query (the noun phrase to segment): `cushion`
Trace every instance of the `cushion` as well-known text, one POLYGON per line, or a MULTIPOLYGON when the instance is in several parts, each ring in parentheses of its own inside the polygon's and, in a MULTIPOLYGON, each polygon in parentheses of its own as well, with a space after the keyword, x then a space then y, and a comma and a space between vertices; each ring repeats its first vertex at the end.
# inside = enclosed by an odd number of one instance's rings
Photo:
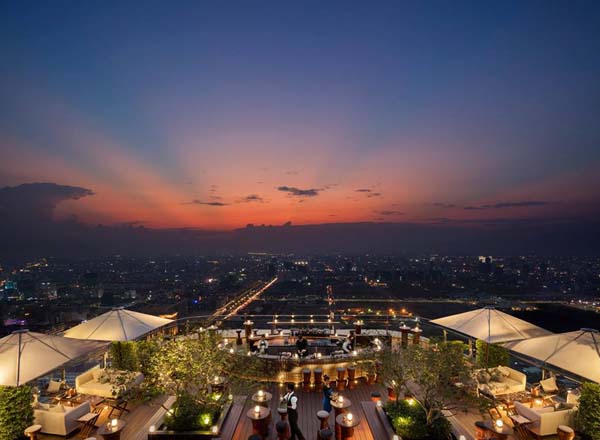
POLYGON ((491 373, 491 380, 495 382, 504 382, 505 378, 504 374, 498 369, 494 369, 491 373))
POLYGON ((497 369, 499 371, 506 377, 509 377, 511 372, 510 368, 505 366, 498 366, 497 369))
POLYGON ((52 393, 54 393, 59 392, 61 387, 62 383, 61 381, 50 380, 49 384, 48 385, 47 392, 52 393))
POLYGON ((62 404, 59 404, 55 406, 49 408, 49 412, 64 413, 66 412, 65 409, 62 404))
POLYGON ((540 380, 540 384, 544 392, 547 393, 557 392, 558 391, 558 387, 556 382, 556 378, 553 376, 549 378, 541 381, 540 380))
POLYGON ((483 370, 482 370, 477 373, 477 380, 479 383, 486 384, 490 381, 491 376, 490 375, 487 371, 483 370))
POLYGON ((569 409, 573 409, 575 406, 575 404, 574 403, 570 403, 560 402, 555 405, 555 408, 557 411, 569 409))
POLYGON ((99 368, 92 370, 92 374, 93 380, 99 381, 100 377, 104 374, 104 370, 99 368))

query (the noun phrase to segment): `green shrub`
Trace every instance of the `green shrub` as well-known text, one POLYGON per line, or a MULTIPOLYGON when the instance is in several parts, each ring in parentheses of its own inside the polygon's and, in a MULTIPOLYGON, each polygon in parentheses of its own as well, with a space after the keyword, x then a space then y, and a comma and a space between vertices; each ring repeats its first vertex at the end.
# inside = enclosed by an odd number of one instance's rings
POLYGON ((385 408, 387 414, 396 433, 405 439, 414 440, 422 439, 427 436, 426 415, 422 407, 413 400, 400 400, 388 403, 385 408))
POLYGON ((600 384, 586 382, 582 385, 576 422, 578 430, 586 437, 593 440, 600 440, 600 384))
POLYGON ((450 437, 451 429, 451 423, 445 418, 440 413, 428 427, 426 414, 422 406, 415 400, 399 400, 395 402, 389 402, 385 407, 385 411, 393 426, 396 433, 402 438, 410 440, 417 440, 427 438, 433 440, 445 440, 450 437))
POLYGON ((137 353, 137 343, 132 341, 124 342, 115 341, 111 343, 110 352, 111 360, 113 368, 118 370, 133 371, 139 371, 139 363, 137 353))
POLYGON ((146 376, 148 375, 150 366, 153 359, 160 348, 158 341, 148 340, 150 341, 138 341, 136 344, 137 361, 139 365, 140 371, 146 376))
POLYGON ((24 429, 33 424, 32 392, 31 387, 25 385, 17 387, 6 387, 0 386, 0 440, 14 440, 22 437, 24 429))
POLYGON ((479 368, 491 368, 499 366, 506 366, 509 362, 509 354, 508 350, 501 346, 494 344, 489 344, 483 341, 477 339, 476 344, 476 363, 479 368))
POLYGON ((169 430, 178 431, 184 431, 207 430, 217 421, 222 407, 220 402, 211 405, 198 402, 191 394, 184 392, 179 395, 172 409, 172 412, 168 414, 165 420, 165 424, 169 430))

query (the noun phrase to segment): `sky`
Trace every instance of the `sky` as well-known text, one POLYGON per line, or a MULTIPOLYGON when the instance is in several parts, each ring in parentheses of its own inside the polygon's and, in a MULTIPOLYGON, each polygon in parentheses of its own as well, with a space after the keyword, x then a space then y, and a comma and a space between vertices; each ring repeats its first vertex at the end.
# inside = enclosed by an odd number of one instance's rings
POLYGON ((55 222, 89 225, 141 225, 154 229, 191 228, 212 231, 229 231, 249 225, 352 223, 460 224, 467 228, 491 222, 593 222, 600 218, 600 7, 599 1, 438 2, 262 1, 229 2, 165 1, 89 1, 0 1, 0 185, 6 206, 29 215, 34 212, 55 222))

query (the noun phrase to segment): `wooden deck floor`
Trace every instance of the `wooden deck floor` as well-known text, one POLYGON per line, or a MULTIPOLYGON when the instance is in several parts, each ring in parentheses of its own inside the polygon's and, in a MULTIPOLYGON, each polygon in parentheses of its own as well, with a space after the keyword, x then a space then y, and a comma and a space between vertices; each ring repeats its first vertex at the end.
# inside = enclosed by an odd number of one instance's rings
MULTIPOLYGON (((354 440, 377 440, 387 438, 382 436, 383 427, 375 425, 374 429, 367 420, 361 402, 370 401, 370 395, 372 391, 383 391, 379 385, 369 386, 360 381, 355 390, 347 390, 341 393, 345 398, 349 398, 353 402, 350 411, 361 420, 355 431, 354 440)), ((299 424, 302 432, 307 440, 316 439, 319 426, 319 421, 316 416, 317 411, 322 410, 322 393, 317 391, 303 392, 300 386, 297 390, 299 400, 299 424)), ((252 423, 246 416, 246 412, 253 406, 251 400, 247 398, 240 418, 232 438, 234 440, 247 440, 252 433, 252 423)), ((277 438, 273 424, 278 420, 277 411, 279 396, 285 393, 284 388, 278 385, 273 385, 268 390, 273 393, 273 400, 270 405, 273 416, 273 421, 268 440, 273 440, 277 438)), ((329 420, 330 426, 334 425, 334 417, 332 413, 329 420)))

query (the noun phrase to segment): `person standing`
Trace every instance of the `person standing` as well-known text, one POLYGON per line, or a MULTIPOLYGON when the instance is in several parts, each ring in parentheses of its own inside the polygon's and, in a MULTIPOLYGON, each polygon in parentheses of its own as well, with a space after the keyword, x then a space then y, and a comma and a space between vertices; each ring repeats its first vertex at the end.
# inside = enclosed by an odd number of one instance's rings
POLYGON ((324 375, 323 378, 324 383, 323 386, 323 407, 324 411, 331 413, 332 409, 331 401, 333 397, 333 391, 330 384, 330 378, 328 375, 324 375))
POLYGON ((290 426, 291 435, 290 440, 306 440, 299 428, 298 423, 298 398, 294 391, 295 387, 294 383, 288 383, 287 388, 287 394, 282 398, 286 402, 287 408, 288 418, 290 426))

